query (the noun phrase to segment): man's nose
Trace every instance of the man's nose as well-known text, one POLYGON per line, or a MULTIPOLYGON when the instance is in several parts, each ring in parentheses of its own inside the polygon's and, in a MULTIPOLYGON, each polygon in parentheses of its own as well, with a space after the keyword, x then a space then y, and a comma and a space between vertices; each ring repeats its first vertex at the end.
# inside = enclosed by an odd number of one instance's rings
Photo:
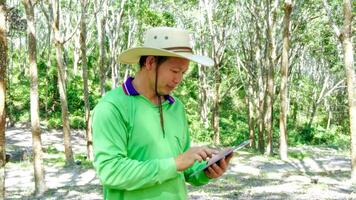
POLYGON ((182 75, 177 75, 173 78, 175 79, 173 80, 175 84, 179 84, 182 80, 183 75, 182 77, 182 75))

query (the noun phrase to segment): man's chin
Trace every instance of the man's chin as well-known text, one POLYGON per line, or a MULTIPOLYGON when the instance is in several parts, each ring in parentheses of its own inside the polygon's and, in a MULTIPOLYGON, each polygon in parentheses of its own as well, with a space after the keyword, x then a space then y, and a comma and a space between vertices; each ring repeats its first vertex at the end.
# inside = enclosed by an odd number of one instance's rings
POLYGON ((172 90, 168 90, 164 91, 161 91, 160 90, 159 95, 162 96, 170 95, 170 94, 172 90))
POLYGON ((161 96, 171 95, 170 94, 170 92, 163 92, 158 94, 161 96))

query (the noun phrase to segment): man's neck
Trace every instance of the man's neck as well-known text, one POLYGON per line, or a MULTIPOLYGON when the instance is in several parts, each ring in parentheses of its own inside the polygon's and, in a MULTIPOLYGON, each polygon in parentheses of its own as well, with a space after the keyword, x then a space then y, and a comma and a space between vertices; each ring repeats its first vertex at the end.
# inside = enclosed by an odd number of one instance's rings
MULTIPOLYGON (((144 72, 140 71, 136 74, 135 78, 132 83, 137 92, 144 96, 152 102, 152 103, 157 105, 158 103, 158 99, 154 87, 153 89, 149 81, 149 77, 144 72)), ((163 98, 162 96, 161 98, 163 98)))

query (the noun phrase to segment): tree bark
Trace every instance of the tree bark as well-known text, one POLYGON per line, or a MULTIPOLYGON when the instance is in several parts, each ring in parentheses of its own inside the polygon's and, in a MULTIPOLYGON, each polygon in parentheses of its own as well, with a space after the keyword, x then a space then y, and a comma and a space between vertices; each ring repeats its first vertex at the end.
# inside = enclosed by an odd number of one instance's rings
POLYGON ((263 81, 263 66, 261 66, 260 69, 258 80, 258 84, 259 88, 258 93, 258 149, 262 155, 265 151, 265 141, 264 137, 265 133, 264 129, 264 104, 265 106, 264 101, 265 91, 263 81))
POLYGON ((102 96, 105 94, 105 86, 106 74, 105 49, 105 28, 106 20, 107 4, 107 0, 105 0, 101 3, 96 0, 95 0, 96 10, 99 11, 99 7, 101 7, 101 12, 97 13, 96 19, 97 21, 98 41, 99 47, 99 66, 100 86, 100 92, 102 96))
POLYGON ((350 148, 351 160, 351 181, 356 184, 356 81, 354 63, 353 53, 352 38, 352 18, 353 18, 351 0, 343 0, 344 20, 343 31, 341 32, 334 21, 334 19, 331 15, 331 12, 328 4, 326 0, 323 0, 324 6, 327 12, 329 19, 330 25, 333 29, 336 36, 342 44, 343 48, 345 73, 346 73, 348 101, 349 108, 350 126, 350 142, 351 150, 350 148))
POLYGON ((78 75, 78 64, 80 60, 80 40, 79 42, 81 35, 80 37, 80 32, 78 35, 77 33, 74 39, 74 43, 73 56, 73 73, 75 76, 78 75))
POLYGON ((90 120, 90 104, 89 99, 88 78, 88 74, 86 52, 86 34, 87 34, 85 17, 87 6, 87 0, 81 0, 81 11, 80 32, 80 46, 81 54, 82 66, 83 86, 84 94, 85 116, 86 128, 87 150, 87 155, 89 160, 93 160, 93 155, 92 136, 90 120))
POLYGON ((63 39, 60 33, 59 26, 59 14, 60 10, 59 4, 59 0, 52 0, 53 12, 54 19, 53 20, 52 26, 54 34, 54 40, 56 51, 56 56, 58 75, 58 87, 60 95, 61 106, 62 116, 63 131, 64 139, 64 147, 66 159, 66 165, 70 165, 74 164, 73 154, 71 144, 71 138, 69 122, 68 111, 68 107, 66 91, 64 66, 63 55, 63 39))
MULTIPOLYGON (((198 65, 199 89, 199 101, 200 119, 202 122, 205 129, 209 129, 209 120, 208 116, 209 110, 209 104, 208 106, 209 101, 208 97, 207 74, 207 70, 204 66, 200 65, 198 65)), ((206 52, 206 48, 204 43, 201 42, 206 40, 205 39, 204 30, 205 23, 204 10, 203 5, 202 7, 202 2, 199 3, 201 4, 199 7, 199 12, 202 16, 200 17, 199 24, 199 29, 200 33, 199 34, 201 37, 200 43, 198 51, 200 55, 208 55, 208 52, 206 52)))
POLYGON ((206 75, 206 68, 203 66, 199 66, 198 70, 199 78, 199 96, 200 118, 203 123, 205 129, 209 128, 208 111, 208 98, 207 94, 206 75))
POLYGON ((250 146, 251 147, 255 148, 255 121, 254 104, 254 100, 253 84, 251 78, 252 77, 249 77, 248 84, 248 94, 247 98, 248 112, 248 120, 249 132, 250 146))
POLYGON ((219 123, 220 119, 219 110, 220 104, 219 106, 220 98, 220 91, 221 77, 219 69, 219 65, 216 64, 215 67, 215 94, 213 100, 213 101, 212 122, 214 134, 213 138, 214 144, 219 145, 220 143, 220 128, 219 123))
POLYGON ((6 115, 5 111, 6 79, 6 71, 8 59, 7 54, 7 40, 6 17, 6 0, 0 0, 0 198, 3 199, 5 198, 5 167, 6 161, 5 150, 6 152, 5 143, 5 133, 6 115))
POLYGON ((119 71, 118 67, 120 67, 117 62, 117 57, 120 53, 120 45, 119 43, 121 27, 122 23, 125 9, 124 10, 125 3, 126 5, 126 0, 122 0, 120 4, 120 9, 117 9, 114 11, 113 18, 107 20, 106 28, 107 36, 109 37, 108 41, 110 49, 109 57, 110 61, 109 60, 111 71, 111 79, 112 81, 111 88, 114 89, 117 87, 119 80, 120 74, 119 76, 119 71))
POLYGON ((38 84, 38 76, 36 58, 36 31, 35 23, 33 2, 30 0, 23 0, 23 4, 25 8, 27 21, 28 48, 29 62, 30 67, 31 89, 31 94, 30 98, 31 104, 31 116, 32 138, 33 160, 34 168, 35 188, 35 192, 36 196, 42 195, 46 190, 45 177, 43 165, 43 157, 41 137, 41 133, 39 119, 39 107, 38 84))
POLYGON ((282 160, 288 160, 288 154, 287 131, 287 123, 288 101, 288 72, 289 62, 288 58, 289 44, 289 34, 290 18, 292 10, 292 0, 285 0, 284 4, 283 35, 283 47, 282 54, 281 77, 281 82, 280 97, 281 101, 280 110, 280 138, 279 155, 282 160))
POLYGON ((278 4, 278 0, 274 0, 272 6, 270 1, 267 4, 267 28, 268 50, 267 48, 268 56, 267 79, 267 83, 265 100, 266 106, 264 115, 264 119, 265 129, 267 137, 267 146, 266 151, 267 155, 271 155, 273 152, 272 135, 273 137, 273 110, 274 88, 274 71, 276 60, 276 51, 275 32, 276 12, 278 4))
POLYGON ((220 95, 221 75, 220 68, 222 65, 222 60, 226 46, 225 45, 229 32, 229 27, 225 24, 219 25, 225 28, 217 28, 217 25, 213 18, 217 15, 216 10, 220 5, 219 2, 220 1, 204 0, 199 2, 205 8, 208 27, 212 43, 211 44, 211 49, 212 57, 214 61, 214 70, 213 74, 214 78, 214 90, 212 113, 212 124, 214 133, 213 138, 214 144, 219 145, 220 143, 220 114, 219 110, 220 104, 220 95))
POLYGON ((352 183, 356 183, 356 81, 354 63, 353 53, 352 38, 352 28, 351 30, 352 22, 352 8, 350 0, 343 0, 344 16, 344 27, 342 40, 344 55, 344 62, 347 81, 348 103, 349 107, 350 125, 350 131, 351 135, 350 139, 351 149, 351 169, 352 167, 351 176, 352 183))

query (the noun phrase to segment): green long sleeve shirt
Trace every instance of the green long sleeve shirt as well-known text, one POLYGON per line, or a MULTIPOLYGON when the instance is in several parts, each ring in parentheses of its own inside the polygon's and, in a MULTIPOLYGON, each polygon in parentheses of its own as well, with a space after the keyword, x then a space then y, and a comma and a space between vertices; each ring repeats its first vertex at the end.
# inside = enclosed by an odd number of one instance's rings
POLYGON ((92 121, 94 156, 94 165, 104 190, 104 199, 114 200, 147 199, 155 199, 174 200, 187 199, 186 181, 194 185, 200 185, 208 183, 209 178, 202 172, 193 177, 189 177, 193 172, 203 167, 206 163, 196 163, 184 172, 179 172, 176 170, 175 157, 184 152, 190 147, 190 142, 187 122, 183 105, 178 99, 169 96, 174 102, 166 100, 163 104, 163 109, 165 132, 165 136, 163 136, 159 118, 159 108, 143 96, 138 94, 132 95, 127 93, 124 83, 123 86, 111 91, 104 96, 95 108, 93 113, 92 121))

